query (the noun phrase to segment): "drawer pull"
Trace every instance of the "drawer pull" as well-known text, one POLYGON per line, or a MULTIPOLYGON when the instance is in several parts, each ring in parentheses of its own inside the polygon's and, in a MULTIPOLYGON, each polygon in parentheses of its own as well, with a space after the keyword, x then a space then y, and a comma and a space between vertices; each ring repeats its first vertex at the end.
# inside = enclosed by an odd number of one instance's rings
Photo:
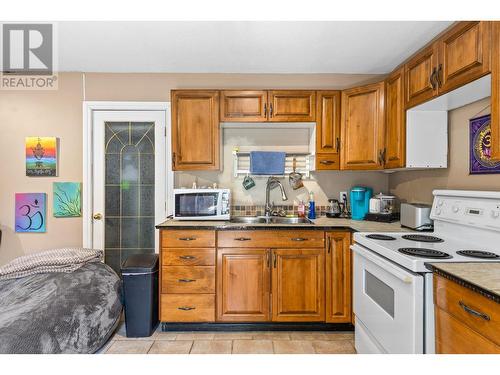
POLYGON ((197 280, 193 279, 178 279, 178 282, 187 283, 193 282, 197 280))
POLYGON ((292 241, 299 241, 297 242, 307 241, 307 240, 306 238, 302 238, 298 237, 300 238, 291 238, 292 241))
POLYGON ((334 164, 334 161, 328 160, 321 160, 320 163, 325 165, 329 165, 334 164))
POLYGON ((179 256, 180 259, 185 260, 192 260, 197 258, 194 256, 186 255, 184 256, 179 256))
POLYGON ((177 308, 178 310, 187 311, 193 310, 196 308, 194 307, 186 306, 182 306, 177 308))
POLYGON ((192 241, 197 239, 193 237, 182 237, 180 238, 179 239, 179 240, 184 241, 192 241))
POLYGON ((235 240, 240 241, 250 241, 251 239, 252 238, 242 237, 237 237, 239 238, 235 238, 235 240))
POLYGON ((475 310, 469 307, 464 303, 461 301, 459 301, 459 304, 462 309, 466 312, 470 314, 483 319, 483 320, 490 321, 490 316, 486 314, 475 310))

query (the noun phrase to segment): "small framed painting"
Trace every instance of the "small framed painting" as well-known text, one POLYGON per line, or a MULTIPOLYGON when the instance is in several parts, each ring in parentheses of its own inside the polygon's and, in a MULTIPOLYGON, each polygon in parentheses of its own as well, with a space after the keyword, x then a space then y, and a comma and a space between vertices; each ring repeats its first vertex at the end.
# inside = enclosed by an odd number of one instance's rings
POLYGON ((26 176, 57 176, 57 137, 26 137, 25 142, 26 168, 26 176))
POLYGON ((493 174, 500 173, 500 161, 495 161, 491 160, 491 132, 490 125, 491 115, 487 115, 471 119, 469 124, 470 130, 469 138, 470 146, 469 152, 470 158, 469 169, 471 174, 493 174))
POLYGON ((58 218, 69 217, 81 217, 81 184, 74 182, 53 182, 53 216, 58 218))
POLYGON ((28 232, 41 233, 46 232, 46 193, 15 193, 15 232, 28 232))

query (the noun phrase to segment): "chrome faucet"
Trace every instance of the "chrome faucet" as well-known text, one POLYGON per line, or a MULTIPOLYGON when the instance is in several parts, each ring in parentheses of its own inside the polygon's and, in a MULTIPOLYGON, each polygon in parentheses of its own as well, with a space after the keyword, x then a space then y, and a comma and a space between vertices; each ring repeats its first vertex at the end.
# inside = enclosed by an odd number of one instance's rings
POLYGON ((288 199, 283 186, 281 182, 280 182, 278 178, 272 176, 268 178, 266 185, 266 193, 265 212, 265 216, 272 216, 277 213, 274 209, 274 203, 270 204, 270 191, 275 188, 279 186, 282 196, 282 200, 285 201, 288 199))

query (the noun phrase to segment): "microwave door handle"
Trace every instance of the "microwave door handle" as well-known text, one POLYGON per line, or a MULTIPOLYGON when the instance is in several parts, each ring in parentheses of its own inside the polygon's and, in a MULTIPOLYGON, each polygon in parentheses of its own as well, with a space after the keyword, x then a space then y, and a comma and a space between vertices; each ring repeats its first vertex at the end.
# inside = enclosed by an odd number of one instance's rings
POLYGON ((351 250, 366 258, 375 264, 388 272, 403 282, 407 284, 412 284, 413 281, 412 276, 395 266, 383 260, 377 256, 364 249, 358 245, 355 244, 351 246, 351 250))

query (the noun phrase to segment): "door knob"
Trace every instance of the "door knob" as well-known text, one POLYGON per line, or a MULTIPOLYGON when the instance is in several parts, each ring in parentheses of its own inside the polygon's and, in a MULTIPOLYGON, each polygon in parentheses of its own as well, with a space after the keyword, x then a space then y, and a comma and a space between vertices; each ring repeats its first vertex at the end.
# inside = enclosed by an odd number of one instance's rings
POLYGON ((93 215, 93 219, 96 220, 102 220, 103 217, 101 213, 97 213, 93 215))

